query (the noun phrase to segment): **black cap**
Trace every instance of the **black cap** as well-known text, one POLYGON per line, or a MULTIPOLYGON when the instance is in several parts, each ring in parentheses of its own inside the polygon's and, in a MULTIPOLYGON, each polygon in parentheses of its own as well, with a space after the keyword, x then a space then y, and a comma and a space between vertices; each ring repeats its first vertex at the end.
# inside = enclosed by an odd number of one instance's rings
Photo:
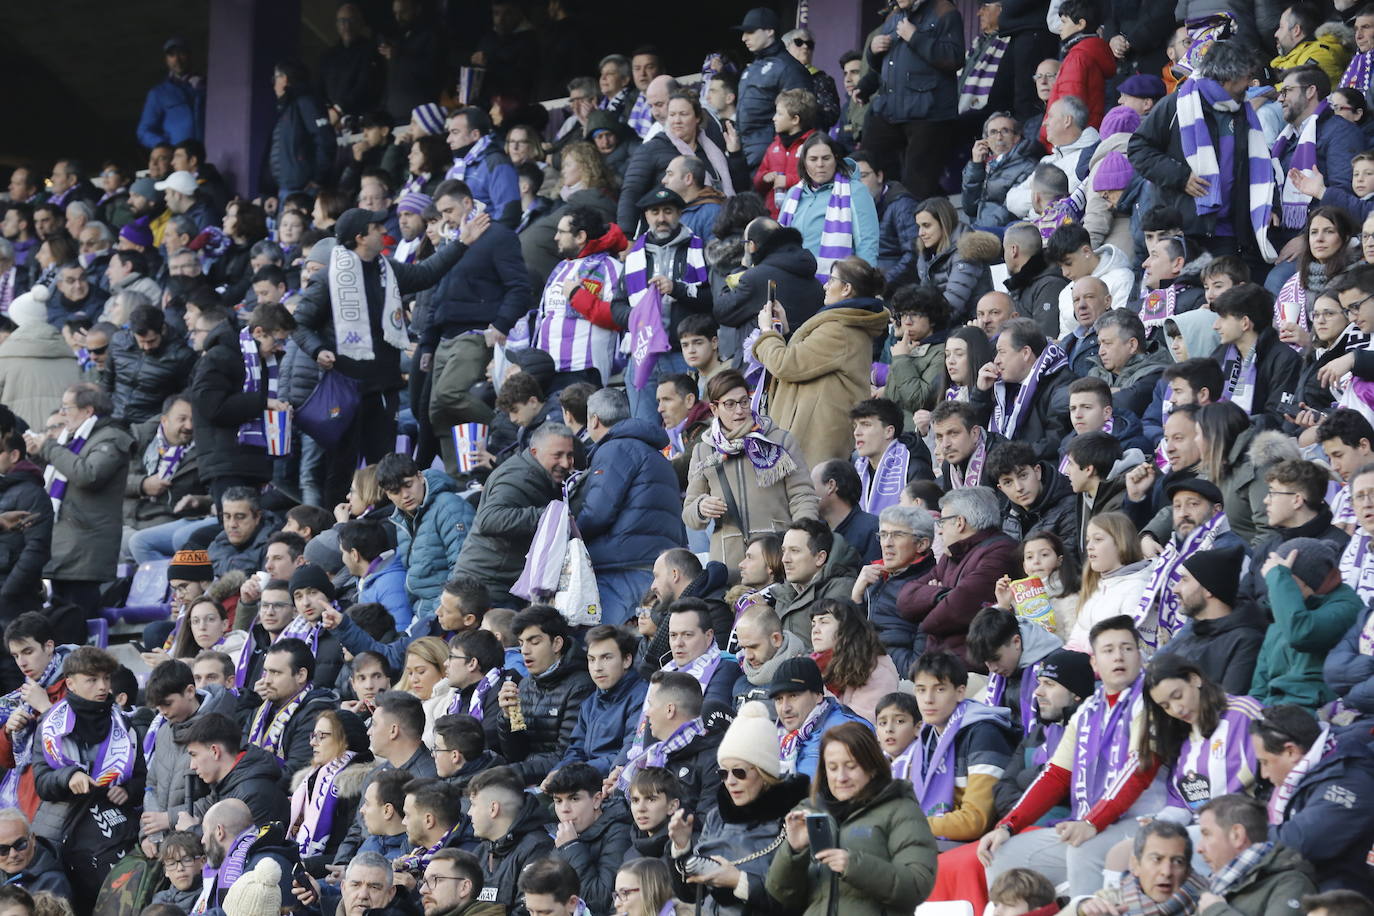
POLYGON ((164 54, 170 53, 174 49, 189 51, 189 46, 187 42, 183 37, 178 36, 174 36, 169 38, 164 42, 163 49, 164 54))
POLYGON ((1212 504, 1224 504, 1224 498, 1217 486, 1204 478, 1196 476, 1172 481, 1165 487, 1165 495, 1170 501, 1176 493, 1185 491, 1197 493, 1212 504))
POLYGON ((336 596, 336 590, 328 574, 321 567, 311 564, 306 564, 297 568, 290 577, 289 584, 289 590, 293 595, 298 589, 307 588, 314 588, 320 590, 331 602, 336 596))
POLYGON ((780 27, 780 22, 777 14, 774 10, 767 8, 753 8, 747 12, 740 24, 732 27, 734 31, 747 32, 763 29, 778 31, 780 27))
POLYGON ((784 660, 776 669, 773 681, 769 684, 768 693, 770 697, 787 692, 801 692, 824 693, 824 686, 820 670, 816 662, 808 656, 799 656, 784 660))
POLYGON ((641 197, 637 202, 636 206, 641 212, 653 207, 668 205, 675 207, 680 211, 685 209, 686 204, 679 194, 663 186, 659 186, 641 197))
POLYGON ((1040 662, 1037 675, 1057 682, 1079 698, 1085 698, 1092 694, 1095 688, 1095 680, 1088 654, 1061 648, 1053 652, 1040 662))
POLYGON ((353 208, 346 211, 340 216, 335 225, 335 236, 342 245, 351 242, 358 236, 366 234, 370 226, 374 224, 385 224, 389 218, 389 214, 386 210, 372 211, 360 208, 353 208))
POLYGON ((1229 547, 1197 551, 1184 559, 1182 565, 1210 593, 1218 600, 1230 607, 1234 607, 1237 600, 1240 572, 1246 551, 1240 544, 1229 547))

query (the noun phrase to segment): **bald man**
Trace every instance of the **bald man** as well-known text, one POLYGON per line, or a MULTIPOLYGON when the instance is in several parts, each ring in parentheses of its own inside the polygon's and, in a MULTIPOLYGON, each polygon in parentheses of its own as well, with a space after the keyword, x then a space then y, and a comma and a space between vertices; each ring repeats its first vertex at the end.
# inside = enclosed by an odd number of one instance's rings
POLYGON ((808 654, 808 648, 800 637, 784 628, 780 619, 771 606, 761 600, 750 605, 737 621, 735 631, 741 670, 733 689, 733 701, 737 710, 745 701, 756 700, 763 702, 771 708, 773 703, 767 691, 776 669, 784 660, 808 654))
POLYGON ((254 825, 252 815, 246 803, 238 799, 227 799, 210 806, 202 820, 202 834, 208 865, 214 870, 204 881, 196 911, 223 906, 225 897, 236 876, 249 872, 264 858, 275 859, 281 870, 280 888, 283 902, 294 900, 291 889, 293 871, 301 864, 297 845, 286 838, 281 823, 273 822, 261 827, 254 825))
POLYGON ((1060 346, 1068 356, 1070 369, 1075 376, 1086 377, 1092 365, 1097 362, 1099 345, 1095 326, 1098 318, 1113 307, 1113 301, 1108 287, 1104 281, 1097 277, 1084 277, 1074 282, 1071 289, 1075 326, 1060 339, 1060 346))
POLYGON ((976 304, 975 317, 971 323, 981 328, 990 340, 995 339, 1004 324, 1013 317, 1017 317, 1016 306, 1011 297, 1004 292, 992 291, 983 295, 976 304))

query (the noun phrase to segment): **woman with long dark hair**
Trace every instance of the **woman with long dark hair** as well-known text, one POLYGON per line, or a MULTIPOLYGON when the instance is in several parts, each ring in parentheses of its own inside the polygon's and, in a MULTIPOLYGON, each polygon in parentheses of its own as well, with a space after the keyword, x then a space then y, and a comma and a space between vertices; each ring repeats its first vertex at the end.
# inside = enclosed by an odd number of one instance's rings
POLYGON ((945 197, 935 197, 922 201, 915 214, 917 229, 915 278, 920 284, 942 290, 947 301, 954 324, 962 324, 972 317, 978 298, 993 289, 990 264, 1000 262, 1002 254, 1000 243, 995 235, 987 232, 976 232, 960 222, 955 207, 945 197))
POLYGON ((1252 425, 1248 413, 1230 401, 1207 404, 1196 412, 1197 440, 1201 454, 1201 467, 1205 477, 1219 488, 1223 497, 1226 519, 1231 531, 1252 546, 1270 533, 1264 500, 1268 490, 1265 474, 1269 467, 1283 460, 1299 460, 1301 455, 1295 442, 1283 433, 1261 431, 1252 425))
POLYGON ((1274 324, 1279 331, 1281 339, 1300 350, 1311 345, 1312 311, 1316 299, 1325 288, 1350 266, 1360 261, 1360 250, 1350 245, 1360 230, 1345 208, 1337 206, 1319 206, 1310 213, 1306 229, 1306 244, 1297 255, 1297 272, 1284 283, 1275 300, 1274 324))
POLYGON ((820 669, 828 690, 843 703, 868 721, 874 721, 877 700, 898 688, 899 677, 895 664, 885 651, 876 629, 861 606, 847 599, 824 599, 811 612, 812 657, 820 669))
POLYGON ((852 177, 854 170, 839 144, 823 132, 816 132, 803 143, 798 153, 800 181, 791 187, 780 203, 779 224, 797 228, 802 234, 804 247, 817 258, 817 279, 824 282, 830 274, 830 265, 853 254, 870 264, 877 263, 879 227, 875 204, 866 187, 852 177))

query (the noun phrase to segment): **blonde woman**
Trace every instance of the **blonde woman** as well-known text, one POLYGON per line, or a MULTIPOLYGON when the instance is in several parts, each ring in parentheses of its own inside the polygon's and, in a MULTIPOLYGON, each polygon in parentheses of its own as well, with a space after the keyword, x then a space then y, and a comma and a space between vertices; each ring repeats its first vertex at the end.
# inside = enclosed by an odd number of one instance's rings
POLYGON ((1089 634, 1094 625, 1103 620, 1123 614, 1133 615, 1139 605, 1141 593, 1149 579, 1150 562, 1142 557, 1137 529, 1127 516, 1119 512, 1106 512, 1094 517, 1088 524, 1085 536, 1084 559, 1078 613, 1065 647, 1080 652, 1090 652, 1089 634))
POLYGON ((415 640, 407 647, 404 663, 404 672, 400 688, 410 692, 423 702, 431 699, 436 691, 447 685, 444 673, 449 650, 443 639, 431 635, 415 640))

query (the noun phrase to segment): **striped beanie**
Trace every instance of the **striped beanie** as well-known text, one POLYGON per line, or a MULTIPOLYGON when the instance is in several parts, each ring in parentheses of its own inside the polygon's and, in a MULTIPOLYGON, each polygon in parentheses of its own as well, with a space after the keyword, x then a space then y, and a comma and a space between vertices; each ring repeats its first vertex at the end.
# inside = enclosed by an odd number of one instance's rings
POLYGON ((396 208, 398 213, 408 212, 418 214, 422 214, 432 203, 432 197, 419 192, 412 191, 402 195, 397 203, 396 208))
POLYGON ((416 122, 424 129, 427 134, 439 134, 443 132, 445 117, 445 111, 438 103, 430 102, 415 107, 412 112, 412 120, 416 122))

